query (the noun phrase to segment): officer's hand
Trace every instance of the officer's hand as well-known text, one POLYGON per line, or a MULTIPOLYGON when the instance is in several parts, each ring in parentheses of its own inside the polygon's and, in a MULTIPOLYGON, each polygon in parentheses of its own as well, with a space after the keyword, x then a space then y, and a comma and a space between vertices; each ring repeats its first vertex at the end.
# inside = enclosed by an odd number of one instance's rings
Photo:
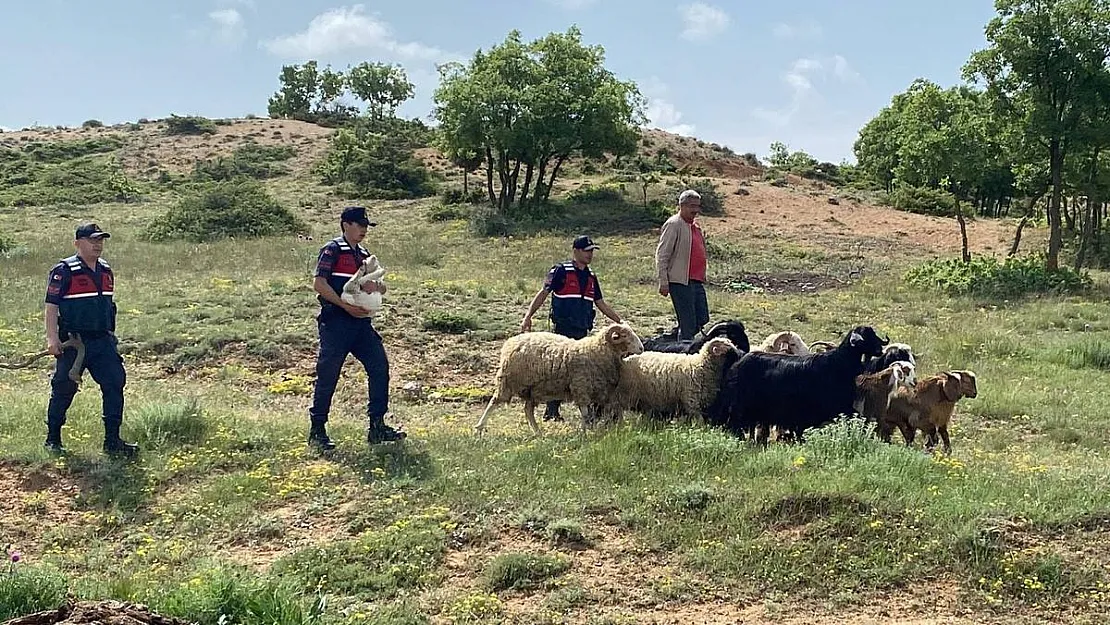
POLYGON ((664 285, 659 287, 659 291, 660 295, 664 296, 668 296, 669 294, 669 285, 664 285))
POLYGON ((370 314, 370 309, 355 305, 344 302, 344 310, 353 316, 358 317, 364 317, 370 314))
POLYGON ((361 286, 362 291, 366 293, 372 293, 377 292, 384 295, 387 289, 386 286, 383 282, 373 281, 369 281, 361 286))
POLYGON ((530 317, 526 317, 523 321, 521 325, 521 332, 523 333, 530 332, 532 327, 532 320, 530 317))
POLYGON ((47 343, 47 349, 50 354, 56 357, 61 356, 63 352, 62 345, 61 341, 56 339, 49 339, 47 343))

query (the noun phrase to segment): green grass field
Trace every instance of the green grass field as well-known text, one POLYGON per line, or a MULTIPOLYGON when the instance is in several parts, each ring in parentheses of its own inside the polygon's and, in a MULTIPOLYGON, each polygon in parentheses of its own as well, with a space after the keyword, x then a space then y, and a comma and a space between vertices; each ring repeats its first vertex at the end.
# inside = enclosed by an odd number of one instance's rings
MULTIPOLYGON (((913 254, 868 258, 863 278, 850 286, 800 295, 712 290, 712 317, 743 319, 754 342, 774 331, 793 328, 808 340, 833 340, 852 325, 869 324, 919 352, 919 373, 969 368, 978 373, 980 396, 958 404, 949 459, 875 441, 858 423, 844 422, 813 433, 803 445, 773 444, 764 451, 702 426, 629 422, 608 431, 580 435, 573 424, 546 424, 543 437, 531 437, 519 401, 495 411, 489 434, 479 440, 470 432, 490 392, 499 342, 514 332, 547 267, 568 254, 568 231, 510 238, 475 238, 462 220, 430 220, 436 201, 370 203, 380 225, 365 242, 389 270, 387 309, 378 324, 392 361, 392 411, 410 434, 405 444, 368 448, 362 435, 366 377, 352 357, 337 390, 330 429, 340 448, 324 459, 305 446, 316 342, 311 276, 319 246, 336 234, 339 205, 299 210, 313 228, 313 241, 287 237, 202 244, 144 242, 139 235, 170 200, 154 194, 142 203, 97 205, 91 214, 113 235, 104 254, 117 273, 118 332, 128 371, 124 436, 143 445, 137 462, 113 461, 100 454, 99 390, 87 375, 63 433, 70 455, 56 460, 42 449, 49 372, 46 359, 30 370, 0 371, 0 539, 23 557, 0 573, 0 620, 53 606, 64 596, 127 599, 205 623, 542 623, 729 622, 727 615, 759 622, 832 622, 870 614, 887 623, 905 617, 949 616, 956 622, 1104 622, 1110 579, 1110 407, 1104 399, 1110 356, 1110 315, 1103 278, 1090 295, 999 301, 946 297, 905 286, 898 276, 915 261, 913 254), (432 398, 414 399, 400 390, 404 382, 420 382, 432 398)), ((88 213, 49 207, 0 208, 0 230, 16 242, 0 275, 0 355, 8 361, 43 348, 42 301, 48 267, 71 251, 73 224, 88 213)), ((670 304, 653 289, 653 231, 615 228, 596 235, 603 246, 594 265, 610 302, 644 336, 671 325, 670 304)), ((851 256, 752 234, 715 239, 712 273, 834 271, 851 264, 851 256)), ((292 207, 300 197, 295 181, 271 182, 292 207)))

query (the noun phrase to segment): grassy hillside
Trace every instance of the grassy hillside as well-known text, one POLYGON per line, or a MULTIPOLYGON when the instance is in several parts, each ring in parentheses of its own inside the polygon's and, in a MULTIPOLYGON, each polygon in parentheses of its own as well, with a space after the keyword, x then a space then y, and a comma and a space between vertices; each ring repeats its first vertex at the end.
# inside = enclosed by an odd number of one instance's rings
MULTIPOLYGON (((92 217, 113 234, 104 255, 116 270, 120 341, 129 372, 124 434, 144 446, 139 461, 118 463, 100 455, 99 391, 87 375, 64 430, 69 457, 52 459, 41 449, 49 372, 45 362, 30 370, 0 371, 0 515, 0 541, 21 552, 21 560, 0 576, 0 620, 50 607, 65 595, 133 600, 204 623, 826 623, 1099 623, 1107 611, 1110 411, 1101 397, 1110 355, 1110 318, 1103 275, 1090 295, 1021 298, 951 297, 909 286, 901 274, 926 259, 959 255, 955 221, 901 212, 821 188, 794 179, 776 187, 740 157, 655 131, 646 137, 679 165, 711 175, 724 199, 722 215, 704 219, 710 238, 712 317, 743 319, 753 339, 791 328, 809 340, 837 340, 844 330, 864 322, 919 351, 919 372, 972 368, 979 376, 980 396, 958 405, 950 459, 877 442, 852 423, 829 426, 801 445, 773 444, 763 451, 701 426, 629 422, 612 430, 581 435, 569 424, 546 424, 543 437, 531 437, 518 402, 497 411, 481 440, 470 432, 488 396, 499 342, 514 333, 548 266, 568 255, 570 236, 588 229, 602 245, 594 263, 610 303, 643 335, 673 324, 670 306, 654 290, 652 258, 656 233, 631 184, 621 202, 558 201, 554 216, 517 227, 510 236, 478 237, 466 206, 444 205, 437 199, 366 202, 379 223, 366 242, 389 270, 387 307, 378 323, 391 359, 392 410, 411 436, 403 445, 368 448, 362 440, 365 375, 350 358, 332 405, 336 453, 320 458, 305 446, 316 342, 311 274, 319 245, 335 234, 340 207, 358 200, 334 197, 312 171, 331 131, 286 120, 233 120, 198 135, 167 135, 164 121, 125 127, 3 133, 0 144, 23 155, 0 161, 0 223, 6 267, 0 278, 0 358, 9 361, 42 348, 41 300, 48 266, 69 252, 74 222, 92 217), (264 187, 304 225, 300 234, 207 242, 148 240, 149 227, 188 194, 197 162, 249 154, 264 187), (83 189, 111 190, 93 206, 82 200, 83 189), (292 153, 261 158, 258 146, 290 147, 292 153)), ((988 255, 1006 249, 1014 224, 981 218, 968 224, 972 252, 988 255)), ((595 188, 611 177, 604 164, 576 164, 559 193, 595 188)), ((451 185, 462 178, 426 149, 419 154, 451 185)), ((1023 246, 1038 245, 1045 233, 1034 227, 1023 246)), ((678 173, 650 190, 662 198, 678 173)))

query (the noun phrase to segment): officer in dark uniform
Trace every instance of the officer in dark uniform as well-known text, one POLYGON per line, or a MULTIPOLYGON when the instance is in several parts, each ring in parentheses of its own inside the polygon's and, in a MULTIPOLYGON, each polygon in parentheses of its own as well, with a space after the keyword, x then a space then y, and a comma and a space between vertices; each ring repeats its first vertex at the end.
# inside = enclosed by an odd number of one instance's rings
MULTIPOLYGON (((575 237, 572 246, 572 259, 555 265, 547 273, 543 286, 533 299, 521 325, 521 332, 529 332, 532 327, 532 317, 550 293, 553 297, 550 316, 554 333, 576 339, 584 338, 592 331, 596 313, 595 307, 615 323, 621 323, 621 318, 603 299, 601 288, 596 275, 589 268, 595 250, 600 248, 587 235, 575 237)), ((544 420, 560 420, 559 409, 561 402, 557 400, 547 403, 544 420)))
MULTIPOLYGON (((377 225, 367 218, 364 207, 348 207, 342 212, 340 220, 342 235, 328 242, 320 251, 313 285, 322 309, 317 317, 320 346, 318 354, 313 404, 309 411, 310 423, 309 443, 324 451, 336 447, 328 436, 326 426, 333 396, 347 354, 353 354, 364 366, 368 379, 368 423, 367 440, 370 444, 402 440, 407 435, 385 424, 384 420, 388 413, 389 365, 382 338, 365 315, 370 311, 343 301, 340 296, 344 285, 357 271, 369 253, 361 244, 369 227, 377 225)), ((382 294, 386 293, 386 284, 378 282, 371 288, 382 294)))
POLYGON ((108 263, 101 258, 105 241, 110 235, 93 222, 77 226, 74 245, 78 253, 62 260, 49 273, 45 303, 45 326, 48 351, 56 357, 56 366, 51 382, 51 393, 47 413, 47 436, 44 447, 55 453, 65 453, 60 432, 66 421, 66 413, 78 389, 77 383, 69 379, 68 374, 78 354, 75 347, 62 348, 62 343, 75 335, 84 343, 85 353, 83 366, 102 390, 104 435, 103 449, 105 453, 131 456, 138 452, 138 446, 120 439, 120 434, 124 405, 125 370, 115 335, 116 305, 113 300, 114 288, 114 274, 108 263))

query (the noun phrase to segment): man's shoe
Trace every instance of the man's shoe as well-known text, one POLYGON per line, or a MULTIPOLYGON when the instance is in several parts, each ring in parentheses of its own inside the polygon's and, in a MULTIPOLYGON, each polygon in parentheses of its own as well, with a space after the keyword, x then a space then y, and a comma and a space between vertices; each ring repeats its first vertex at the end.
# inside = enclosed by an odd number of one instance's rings
POLYGON ((382 424, 369 428, 367 434, 367 442, 370 444, 376 444, 386 442, 395 442, 405 439, 407 435, 405 432, 396 430, 387 425, 382 424))
POLYGON ((53 454, 60 455, 65 454, 67 451, 60 440, 56 441, 48 439, 44 442, 44 446, 47 451, 53 454))
POLYGON ((308 436, 308 442, 322 451, 329 451, 335 449, 336 445, 329 437, 323 424, 313 425, 308 436))
POLYGON ((140 447, 136 444, 127 442, 119 438, 109 438, 104 440, 103 449, 104 453, 115 456, 124 456, 131 457, 137 455, 140 447))

